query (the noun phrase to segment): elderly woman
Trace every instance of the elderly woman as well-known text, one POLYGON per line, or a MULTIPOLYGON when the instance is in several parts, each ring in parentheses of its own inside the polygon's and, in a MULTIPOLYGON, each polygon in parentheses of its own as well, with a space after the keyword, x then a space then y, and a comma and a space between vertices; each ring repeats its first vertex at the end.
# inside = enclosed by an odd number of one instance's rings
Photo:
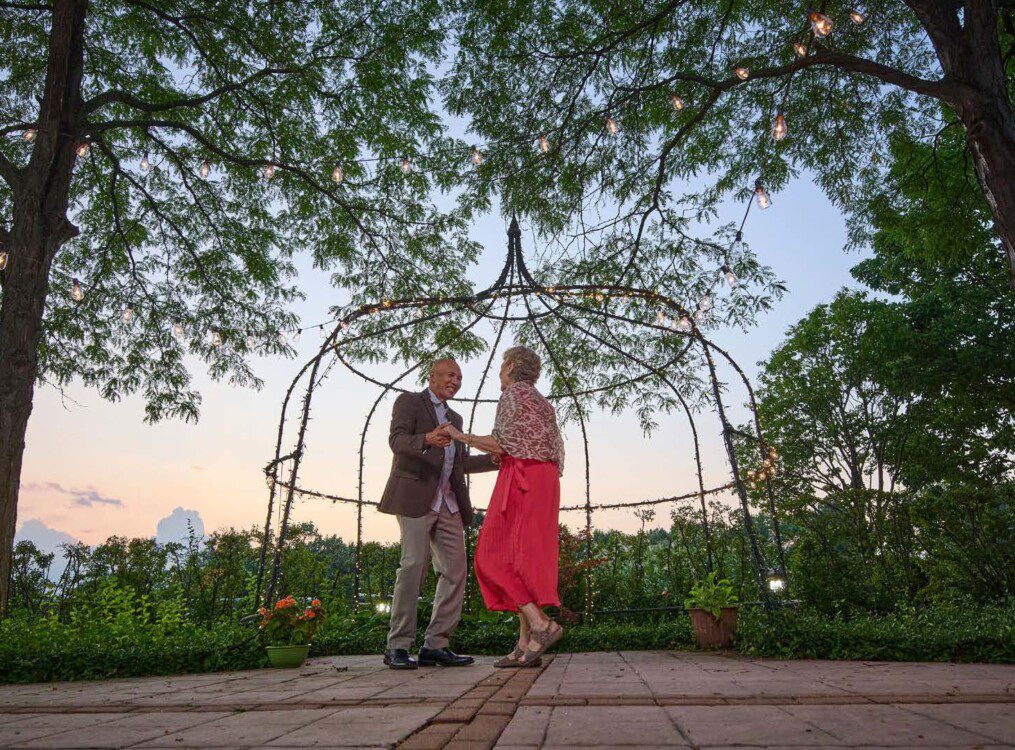
POLYGON ((504 667, 530 667, 539 665, 543 653, 560 639, 564 629, 545 614, 542 607, 560 605, 558 590, 558 520, 560 496, 559 477, 563 474, 564 449, 553 406, 534 388, 541 371, 540 357, 529 348, 518 346, 506 350, 500 373, 501 391, 492 436, 464 434, 450 426, 449 435, 481 450, 501 457, 501 466, 476 547, 475 571, 487 609, 519 612, 520 628, 516 649, 495 664, 504 667))

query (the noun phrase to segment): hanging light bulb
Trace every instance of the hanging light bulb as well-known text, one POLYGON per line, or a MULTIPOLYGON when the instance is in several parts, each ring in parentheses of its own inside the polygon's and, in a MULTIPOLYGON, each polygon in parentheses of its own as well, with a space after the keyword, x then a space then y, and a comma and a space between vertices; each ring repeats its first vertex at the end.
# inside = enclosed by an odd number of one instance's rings
POLYGON ((277 337, 279 344, 283 346, 287 345, 287 337, 284 331, 279 330, 277 337))
POLYGON ((738 277, 733 272, 728 265, 724 264, 721 269, 727 283, 731 289, 737 287, 739 283, 738 277))
POLYGON ((606 117, 605 126, 611 135, 615 135, 619 129, 617 123, 610 117, 606 117))
POLYGON ((253 336, 249 335, 245 339, 245 345, 248 350, 252 350, 254 347, 256 342, 253 336))
POLYGON ((713 300, 710 294, 705 294, 700 300, 698 304, 698 308, 703 311, 707 311, 712 309, 713 305, 713 300))
POLYGON ((27 128, 24 132, 22 137, 24 141, 30 143, 36 140, 37 134, 37 128, 27 128))
POLYGON ((223 343, 223 338, 221 332, 217 330, 212 330, 210 333, 210 338, 212 346, 216 347, 220 347, 223 343))
POLYGON ((706 311, 699 307, 695 312, 693 316, 695 322, 699 324, 703 322, 706 316, 706 311))
POLYGON ((0 251, 0 271, 6 270, 7 265, 9 256, 8 252, 4 251, 0 251))
POLYGON ((266 164, 263 173, 263 178, 267 181, 272 179, 275 173, 276 168, 274 164, 270 162, 266 164))
POLYGON ((742 66, 736 66, 733 70, 734 74, 741 80, 746 80, 750 77, 750 72, 749 68, 742 66))
POLYGON ((812 12, 809 16, 811 27, 813 32, 817 37, 822 38, 828 37, 832 30, 834 24, 830 17, 823 13, 817 12, 812 12))
POLYGON ((204 160, 200 166, 199 170, 199 174, 202 179, 207 179, 210 173, 211 166, 207 160, 204 160))
POLYGON ((129 306, 127 306, 122 309, 121 316, 122 322, 126 325, 131 325, 133 321, 134 317, 134 310, 129 306))
POLYGON ((83 158, 87 157, 90 151, 90 145, 88 141, 82 141, 76 148, 76 155, 83 158))
POLYGON ((765 191, 759 178, 756 182, 755 192, 757 205, 761 209, 766 209, 770 207, 772 202, 769 194, 765 191))
POLYGON ((141 160, 139 165, 140 169, 143 173, 147 173, 150 169, 151 166, 149 158, 149 154, 146 152, 143 156, 141 160))
POLYGON ((172 326, 172 334, 177 341, 182 341, 185 337, 185 330, 183 324, 180 322, 175 322, 172 326))
POLYGON ((656 318, 656 326, 666 326, 666 316, 664 310, 658 310, 656 318))
POLYGON ((336 165, 332 171, 331 176, 332 181, 336 184, 341 184, 344 178, 342 167, 340 165, 336 165))
POLYGON ((685 105, 683 101, 680 97, 675 94, 671 94, 671 100, 674 110, 678 111, 683 110, 685 105))
POLYGON ((738 230, 735 236, 735 238, 730 248, 732 253, 738 254, 743 252, 745 248, 745 244, 742 237, 742 231, 738 230))
POLYGON ((774 140, 779 141, 785 138, 788 132, 788 129, 784 115, 780 113, 776 116, 772 131, 772 136, 774 140))
POLYGON ((476 146, 473 146, 471 154, 471 161, 477 166, 483 165, 484 158, 482 154, 476 146))
POLYGON ((274 477, 270 475, 266 475, 266 485, 269 489, 273 489, 276 481, 274 477))
POLYGON ((539 147, 543 153, 547 153, 550 149, 550 143, 545 135, 541 135, 539 139, 539 147))
POLYGON ((793 47, 797 55, 802 58, 807 56, 808 51, 807 47, 804 43, 797 41, 793 41, 793 47))
POLYGON ((79 281, 75 278, 73 282, 71 294, 73 299, 78 302, 82 301, 84 297, 84 293, 79 281))
POLYGON ((295 329, 292 335, 291 339, 294 345, 295 344, 299 343, 301 335, 301 329, 295 329))
POLYGON ((865 23, 866 17, 862 13, 855 9, 852 9, 849 14, 852 21, 857 25, 861 25, 865 23))
POLYGON ((677 324, 677 330, 685 333, 692 331, 693 326, 691 319, 688 316, 684 315, 680 317, 680 318, 677 324))
POLYGON ((403 156, 401 164, 401 171, 406 175, 410 174, 414 170, 408 158, 403 156))

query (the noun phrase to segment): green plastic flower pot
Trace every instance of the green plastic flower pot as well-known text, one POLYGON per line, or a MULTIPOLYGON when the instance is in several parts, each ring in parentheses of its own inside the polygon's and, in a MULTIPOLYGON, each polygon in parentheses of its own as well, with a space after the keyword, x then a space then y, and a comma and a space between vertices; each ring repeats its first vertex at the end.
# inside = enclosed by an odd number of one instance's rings
POLYGON ((272 667, 281 668, 292 668, 299 667, 307 658, 310 647, 308 643, 302 645, 280 646, 266 646, 269 661, 272 667))

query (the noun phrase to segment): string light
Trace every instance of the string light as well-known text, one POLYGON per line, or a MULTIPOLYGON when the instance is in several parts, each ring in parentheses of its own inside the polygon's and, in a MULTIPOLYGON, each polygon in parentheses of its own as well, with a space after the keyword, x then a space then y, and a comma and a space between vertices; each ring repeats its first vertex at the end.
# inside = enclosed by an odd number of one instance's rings
POLYGON ((216 330, 212 330, 210 334, 211 345, 217 348, 223 344, 223 337, 220 331, 216 330))
POLYGON ((269 489, 274 489, 276 481, 274 477, 270 475, 266 475, 266 484, 269 489))
POLYGON ((255 346, 255 340, 253 336, 249 335, 245 339, 245 345, 248 350, 252 350, 255 346))
POLYGON ((539 146, 541 150, 545 155, 550 149, 550 143, 545 135, 541 135, 539 139, 539 146))
POLYGON ((861 25, 865 23, 866 19, 862 13, 855 9, 852 9, 849 14, 852 21, 857 25, 861 25))
POLYGON ((121 318, 123 323, 128 326, 133 323, 134 315, 134 311, 129 305, 123 308, 121 314, 121 318))
POLYGON ((755 189, 756 201, 759 208, 764 210, 770 207, 772 202, 769 194, 765 191, 759 178, 756 182, 755 189))
POLYGON ((605 122, 605 126, 611 135, 615 135, 619 129, 617 123, 610 117, 606 117, 605 122))
POLYGON ((482 154, 476 146, 473 146, 471 154, 471 161, 477 166, 483 165, 484 158, 482 154))
POLYGON ((4 251, 0 251, 0 271, 6 270, 7 265, 9 256, 8 252, 4 251))
POLYGON ((401 164, 401 170, 405 175, 409 175, 413 170, 413 168, 408 158, 403 156, 401 164))
POLYGON ((779 141, 785 138, 788 132, 787 124, 783 114, 780 113, 776 116, 772 131, 772 136, 774 140, 779 141))
POLYGON ((703 311, 708 311, 712 309, 713 305, 713 300, 710 294, 705 294, 700 300, 698 304, 698 308, 703 311))
POLYGON ((263 178, 267 181, 271 180, 275 173, 276 167, 274 163, 269 162, 266 165, 263 172, 263 178))
POLYGON ((793 47, 797 55, 802 58, 807 56, 808 52, 807 46, 803 43, 798 41, 793 41, 793 47))
POLYGON ((657 310, 656 323, 657 326, 665 326, 667 321, 665 312, 662 310, 657 310))
POLYGON ((686 315, 682 315, 677 323, 677 330, 684 333, 688 333, 692 330, 693 326, 691 319, 686 315))
POLYGON ((671 97, 672 104, 675 111, 679 111, 684 109, 684 103, 682 99, 678 96, 676 94, 672 94, 671 97))
POLYGON ((284 331, 279 330, 277 338, 280 345, 285 346, 287 343, 287 337, 284 331))
POLYGON ((33 128, 29 128, 24 131, 22 136, 23 140, 28 143, 35 141, 37 134, 37 129, 33 128))
POLYGON ((141 160, 139 165, 140 169, 143 173, 147 173, 150 169, 151 165, 150 164, 149 155, 147 151, 143 156, 141 160))
POLYGON ((735 236, 735 238, 731 246, 731 251, 738 254, 744 251, 745 247, 745 243, 743 242, 742 231, 738 230, 735 236))
POLYGON ((202 179, 207 179, 211 171, 211 167, 208 161, 204 160, 200 166, 199 170, 199 174, 202 179))
POLYGON ((817 12, 812 12, 809 16, 810 24, 813 32, 817 37, 822 38, 828 37, 832 30, 834 24, 830 17, 823 13, 817 12))
POLYGON ((90 145, 88 141, 82 141, 76 148, 76 155, 83 158, 87 157, 90 151, 90 145))
POLYGON ((734 74, 741 80, 746 80, 750 77, 750 72, 749 68, 742 66, 736 66, 733 70, 734 74))
POLYGON ((699 307, 695 312, 693 316, 695 322, 699 324, 703 322, 706 316, 706 311, 699 307))
POLYGON ((77 302, 81 302, 84 297, 84 293, 79 281, 75 278, 73 281, 71 294, 73 299, 77 302))
POLYGON ((336 184, 341 184, 344 178, 342 167, 340 165, 336 165, 332 171, 331 176, 332 181, 336 184))
POLYGON ((737 287, 740 282, 729 266, 724 264, 721 269, 727 283, 731 289, 737 287))
POLYGON ((172 326, 172 334, 177 341, 182 341, 185 337, 185 331, 184 327, 182 323, 177 321, 172 326))

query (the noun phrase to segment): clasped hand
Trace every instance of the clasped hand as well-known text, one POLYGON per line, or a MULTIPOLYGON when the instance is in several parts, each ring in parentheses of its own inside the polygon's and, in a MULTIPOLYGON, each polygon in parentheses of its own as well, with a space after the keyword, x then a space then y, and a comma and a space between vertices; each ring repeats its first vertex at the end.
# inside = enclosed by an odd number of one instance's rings
POLYGON ((425 443, 430 446, 443 448, 450 444, 453 440, 461 440, 463 436, 462 432, 456 428, 449 422, 444 422, 430 432, 425 434, 425 443))

